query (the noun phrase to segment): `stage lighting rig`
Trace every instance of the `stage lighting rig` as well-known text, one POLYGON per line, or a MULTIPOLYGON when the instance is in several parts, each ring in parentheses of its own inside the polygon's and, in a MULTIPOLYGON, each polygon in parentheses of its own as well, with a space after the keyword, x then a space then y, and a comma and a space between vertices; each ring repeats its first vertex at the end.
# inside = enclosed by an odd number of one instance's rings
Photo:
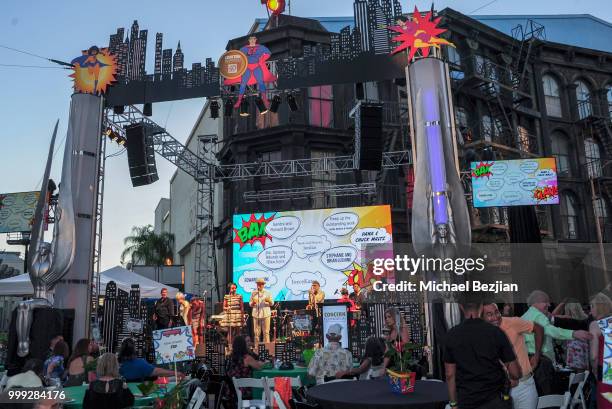
POLYGON ((120 135, 116 132, 110 128, 108 128, 104 133, 111 141, 115 142, 120 145, 123 146, 127 141, 124 137, 120 135))
POLYGON ((280 106, 282 102, 282 99, 280 95, 275 95, 272 99, 271 104, 269 110, 273 113, 277 113, 280 106))
POLYGON ((234 108, 234 102, 232 98, 230 97, 225 100, 224 107, 224 116, 227 117, 232 117, 234 108))
POLYGON ((264 3, 271 14, 277 16, 281 14, 285 11, 286 4, 286 0, 261 0, 261 1, 263 5, 264 3))
POLYGON ((219 113, 220 107, 219 102, 216 100, 212 100, 210 104, 210 118, 212 119, 216 119, 219 117, 219 113))

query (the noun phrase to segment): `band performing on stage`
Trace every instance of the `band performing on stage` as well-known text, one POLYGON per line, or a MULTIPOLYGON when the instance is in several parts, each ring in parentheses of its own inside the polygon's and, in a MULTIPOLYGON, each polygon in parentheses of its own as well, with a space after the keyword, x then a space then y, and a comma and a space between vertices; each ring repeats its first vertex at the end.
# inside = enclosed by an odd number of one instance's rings
MULTIPOLYGON (((250 295, 248 305, 250 311, 246 309, 246 304, 242 296, 237 293, 237 286, 234 282, 227 285, 228 292, 224 296, 222 301, 208 320, 204 298, 193 297, 189 302, 180 291, 176 296, 176 306, 167 296, 167 291, 162 289, 161 298, 156 301, 153 316, 157 330, 182 325, 192 326, 192 330, 194 345, 203 344, 208 330, 215 334, 220 343, 230 347, 234 338, 239 335, 251 336, 255 346, 276 342, 278 338, 285 340, 308 336, 318 338, 322 337, 322 310, 326 300, 326 296, 318 281, 312 281, 311 286, 307 293, 306 305, 302 304, 302 309, 281 309, 280 303, 275 303, 273 295, 265 288, 266 282, 264 278, 257 278, 256 289, 250 295)), ((336 300, 327 300, 328 303, 345 303, 350 317, 349 322, 352 328, 355 324, 355 320, 360 318, 362 304, 365 300, 366 292, 355 282, 351 295, 345 287, 339 291, 341 297, 336 300)), ((292 301, 294 307, 300 301, 292 301)))

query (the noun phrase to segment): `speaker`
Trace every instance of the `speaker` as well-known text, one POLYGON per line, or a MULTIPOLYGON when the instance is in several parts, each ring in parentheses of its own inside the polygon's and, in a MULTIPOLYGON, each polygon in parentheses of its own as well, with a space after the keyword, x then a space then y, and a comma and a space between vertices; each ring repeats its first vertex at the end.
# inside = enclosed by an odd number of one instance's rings
POLYGON ((128 157, 128 162, 130 175, 133 187, 148 185, 154 183, 159 179, 156 168, 154 147, 152 137, 146 134, 143 124, 137 124, 126 127, 126 135, 127 141, 126 145, 128 157))
POLYGON ((383 113, 381 104, 363 104, 362 102, 358 115, 360 115, 360 125, 359 130, 361 139, 360 152, 360 161, 359 165, 361 170, 365 170, 380 171, 382 163, 383 143, 382 137, 383 133, 383 113))

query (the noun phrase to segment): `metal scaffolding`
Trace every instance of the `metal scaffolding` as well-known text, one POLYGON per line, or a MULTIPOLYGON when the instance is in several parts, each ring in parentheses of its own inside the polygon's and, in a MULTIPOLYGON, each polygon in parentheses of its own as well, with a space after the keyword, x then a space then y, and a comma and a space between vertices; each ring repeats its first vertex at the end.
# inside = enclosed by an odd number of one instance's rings
POLYGON ((376 194, 376 183, 365 183, 363 184, 351 184, 327 186, 308 187, 271 190, 261 191, 251 191, 243 193, 244 202, 264 202, 284 199, 310 197, 320 197, 328 194, 333 197, 364 195, 371 196, 376 194))

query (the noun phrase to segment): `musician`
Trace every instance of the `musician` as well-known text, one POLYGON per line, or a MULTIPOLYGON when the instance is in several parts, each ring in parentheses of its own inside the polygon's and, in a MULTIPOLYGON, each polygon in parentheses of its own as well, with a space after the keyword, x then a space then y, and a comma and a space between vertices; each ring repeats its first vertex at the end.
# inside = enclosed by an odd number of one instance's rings
MULTIPOLYGON (((347 289, 342 287, 341 292, 341 298, 338 299, 337 302, 347 304, 347 309, 350 313, 353 313, 358 310, 354 301, 349 297, 349 293, 347 289)), ((353 327, 356 325, 356 320, 352 317, 350 320, 350 326, 353 327)))
POLYGON ((306 309, 311 310, 315 310, 316 314, 315 314, 318 318, 320 314, 319 304, 324 303, 325 299, 325 294, 320 288, 320 284, 318 281, 314 280, 311 285, 311 289, 309 291, 309 300, 306 309))
POLYGON ((224 314, 224 318, 222 324, 224 327, 228 328, 228 341, 230 345, 233 341, 233 332, 239 333, 239 330, 234 331, 234 328, 242 328, 243 324, 244 310, 244 305, 242 296, 237 293, 237 285, 234 283, 228 283, 228 294, 224 296, 223 306, 224 314))
POLYGON ((177 301, 179 310, 179 319, 182 320, 182 325, 187 326, 191 324, 189 319, 190 315, 189 313, 191 308, 190 302, 185 299, 185 295, 181 292, 177 292, 175 297, 177 301))
POLYGON ((174 315, 174 306, 172 301, 167 296, 168 291, 167 288, 162 288, 161 293, 161 298, 156 301, 154 306, 154 310, 153 319, 156 324, 156 329, 163 329, 167 328, 172 327, 172 318, 174 315))
POLYGON ((257 289, 251 293, 251 296, 249 304, 252 309, 254 340, 256 347, 260 342, 260 335, 263 331, 264 344, 270 342, 270 335, 271 307, 273 304, 273 299, 272 294, 264 289, 265 283, 265 278, 258 278, 256 281, 257 289))
POLYGON ((361 309, 366 297, 366 292, 365 290, 361 288, 359 283, 355 282, 352 287, 353 287, 353 292, 350 296, 350 298, 354 301, 355 305, 358 309, 361 309))
POLYGON ((205 311, 205 305, 203 300, 197 297, 191 300, 191 307, 189 311, 189 319, 191 323, 194 345, 197 345, 204 342, 205 311))

